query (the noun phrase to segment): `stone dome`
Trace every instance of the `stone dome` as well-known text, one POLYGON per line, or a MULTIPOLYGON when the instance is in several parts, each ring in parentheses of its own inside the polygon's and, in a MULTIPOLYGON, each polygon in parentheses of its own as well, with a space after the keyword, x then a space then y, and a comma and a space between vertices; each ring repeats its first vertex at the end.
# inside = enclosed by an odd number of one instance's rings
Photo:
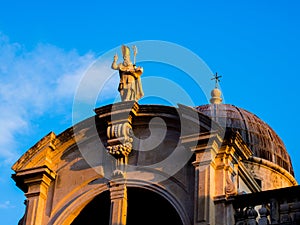
POLYGON ((278 165, 286 170, 294 176, 292 164, 288 153, 282 140, 268 124, 263 121, 257 116, 250 112, 230 104, 210 104, 196 107, 197 110, 213 119, 214 121, 218 122, 221 126, 226 128, 226 130, 231 130, 238 131, 249 148, 252 152, 254 156, 268 160, 278 165))

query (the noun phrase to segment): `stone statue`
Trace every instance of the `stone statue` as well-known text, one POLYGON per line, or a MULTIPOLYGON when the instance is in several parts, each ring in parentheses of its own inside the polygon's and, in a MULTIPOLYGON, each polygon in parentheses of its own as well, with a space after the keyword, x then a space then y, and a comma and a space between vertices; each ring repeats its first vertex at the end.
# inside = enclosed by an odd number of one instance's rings
MULTIPOLYGON (((113 62, 111 66, 111 68, 115 70, 119 70, 120 80, 118 91, 120 92, 121 100, 124 101, 133 101, 131 100, 138 101, 144 94, 142 88, 142 86, 140 76, 141 76, 143 72, 143 68, 141 67, 136 67, 135 62, 133 64, 130 59, 130 48, 124 45, 122 47, 123 63, 121 63, 117 64, 118 57, 117 53, 114 57, 113 62)), ((134 56, 136 56, 136 47, 134 47, 134 56)))

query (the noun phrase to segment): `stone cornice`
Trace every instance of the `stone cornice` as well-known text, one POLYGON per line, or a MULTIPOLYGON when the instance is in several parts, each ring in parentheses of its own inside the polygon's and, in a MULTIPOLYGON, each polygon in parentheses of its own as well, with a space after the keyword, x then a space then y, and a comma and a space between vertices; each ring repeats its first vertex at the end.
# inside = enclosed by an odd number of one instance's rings
POLYGON ((46 166, 39 166, 41 167, 36 167, 17 171, 17 173, 12 175, 12 177, 15 181, 17 186, 24 192, 26 193, 28 189, 28 186, 34 183, 43 183, 47 186, 49 186, 51 181, 55 179, 56 177, 56 173, 48 167, 46 166))
POLYGON ((250 157, 248 161, 253 162, 260 165, 273 169, 273 170, 278 172, 287 178, 293 185, 297 185, 297 181, 296 180, 288 171, 276 164, 269 161, 265 159, 260 158, 253 156, 251 157, 250 157))
POLYGON ((23 169, 26 165, 37 153, 47 149, 54 150, 55 150, 55 146, 53 143, 56 138, 56 136, 54 132, 50 132, 49 134, 44 137, 26 152, 22 155, 16 163, 12 166, 12 170, 17 171, 23 169))

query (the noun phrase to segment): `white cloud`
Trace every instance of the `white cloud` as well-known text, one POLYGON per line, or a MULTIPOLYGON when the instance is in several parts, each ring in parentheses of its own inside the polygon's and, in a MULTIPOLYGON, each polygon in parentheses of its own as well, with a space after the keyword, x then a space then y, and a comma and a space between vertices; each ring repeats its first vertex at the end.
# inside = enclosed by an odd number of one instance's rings
POLYGON ((99 96, 103 100, 110 98, 114 98, 117 92, 119 76, 110 68, 111 61, 107 60, 102 61, 98 61, 93 64, 86 72, 84 76, 81 80, 76 91, 76 98, 75 100, 83 102, 87 102, 93 104, 94 104, 99 96))
POLYGON ((28 123, 22 118, 20 114, 16 113, 13 107, 9 107, 5 108, 4 107, 0 107, 1 114, 0 119, 0 148, 1 146, 0 153, 0 158, 4 158, 4 163, 12 163, 10 162, 18 156, 18 155, 17 151, 15 150, 16 144, 14 135, 21 130, 26 130, 28 126, 28 123))
MULTIPOLYGON (((75 50, 71 51, 66 51, 55 46, 47 44, 39 44, 35 49, 28 51, 25 47, 18 43, 10 43, 9 38, 0 33, 0 160, 10 164, 14 162, 20 155, 20 150, 16 150, 18 146, 18 140, 16 140, 16 136, 27 132, 33 127, 32 120, 49 113, 50 114, 68 114, 71 118, 71 111, 65 111, 71 109, 73 98, 77 90, 79 84, 84 76, 87 69, 95 60, 95 56, 92 52, 84 55, 79 55, 75 50)), ((88 91, 95 88, 91 87, 88 91)))
POLYGON ((8 201, 4 201, 6 202, 0 202, 0 209, 4 209, 15 208, 15 206, 10 203, 12 202, 8 201))

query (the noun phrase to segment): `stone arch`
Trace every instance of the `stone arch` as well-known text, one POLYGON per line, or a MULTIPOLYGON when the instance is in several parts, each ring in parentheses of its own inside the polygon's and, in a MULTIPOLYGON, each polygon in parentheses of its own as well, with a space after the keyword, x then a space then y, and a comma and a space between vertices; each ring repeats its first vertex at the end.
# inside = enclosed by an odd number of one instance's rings
POLYGON ((127 225, 134 225, 139 223, 144 225, 157 224, 164 224, 166 223, 176 225, 184 225, 183 221, 179 214, 177 209, 165 198, 161 195, 156 192, 151 191, 148 189, 138 187, 128 187, 128 197, 127 220, 127 225))
POLYGON ((192 224, 191 219, 190 219, 186 210, 179 200, 174 194, 169 191, 163 186, 159 184, 155 184, 148 182, 140 180, 133 180, 131 179, 127 181, 127 187, 130 188, 137 188, 144 189, 148 191, 152 192, 160 196, 170 204, 176 211, 184 225, 188 225, 192 224))
POLYGON ((78 225, 87 224, 87 223, 91 225, 109 225, 110 221, 110 215, 111 205, 110 192, 108 191, 104 191, 98 195, 93 198, 80 212, 77 216, 71 223, 71 225, 78 225))
MULTIPOLYGON (((49 223, 53 225, 70 225, 80 214, 88 204, 92 202, 96 197, 109 190, 106 184, 97 187, 86 192, 78 195, 67 203, 53 216, 49 223)), ((154 184, 143 181, 137 180, 127 180, 127 185, 128 189, 136 189, 134 188, 140 189, 151 192, 159 196, 171 205, 181 219, 182 224, 187 225, 191 225, 191 220, 183 206, 179 201, 174 194, 170 193, 166 188, 158 184, 154 184)))
POLYGON ((104 192, 109 190, 106 184, 105 184, 81 194, 79 192, 76 197, 72 199, 68 202, 50 219, 49 224, 54 225, 70 225, 75 218, 79 215, 83 208, 87 206, 94 198, 104 192))

